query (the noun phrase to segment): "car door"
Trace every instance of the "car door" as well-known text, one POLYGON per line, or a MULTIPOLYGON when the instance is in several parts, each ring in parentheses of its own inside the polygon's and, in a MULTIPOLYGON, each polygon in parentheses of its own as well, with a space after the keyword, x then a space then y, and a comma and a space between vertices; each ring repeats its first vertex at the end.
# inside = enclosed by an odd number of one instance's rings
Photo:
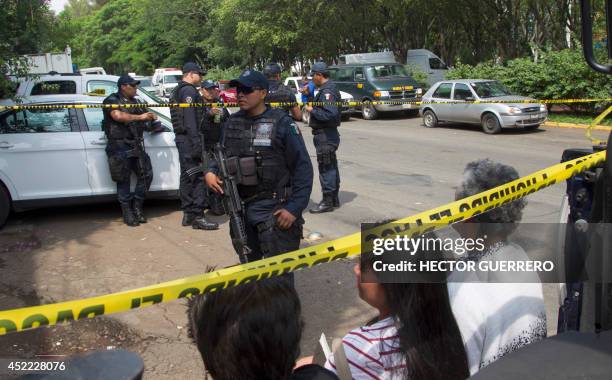
POLYGON ((467 100, 474 100, 474 95, 468 85, 463 83, 455 83, 453 91, 453 101, 455 102, 452 106, 453 121, 465 123, 479 123, 479 113, 477 108, 481 106, 471 103, 466 103, 467 100))
POLYGON ((10 111, 0 114, 0 172, 10 180, 17 194, 16 200, 28 200, 87 196, 91 195, 87 172, 85 147, 76 122, 75 111, 66 108, 10 111))
MULTIPOLYGON (((112 194, 116 192, 116 183, 112 181, 108 166, 108 161, 105 149, 107 142, 105 135, 102 129, 103 113, 101 108, 84 108, 79 111, 79 118, 87 155, 87 165, 89 172, 89 179, 94 195, 112 194)), ((144 138, 146 151, 150 156, 154 174, 150 191, 174 191, 179 189, 179 167, 178 156, 170 121, 162 115, 157 114, 159 119, 169 131, 153 134, 145 131, 144 138)))
POLYGON ((449 104, 451 101, 451 96, 453 83, 449 82, 444 82, 440 83, 432 95, 431 101, 436 102, 442 102, 439 104, 432 104, 431 106, 437 116, 438 120, 443 121, 454 121, 452 110, 453 105, 449 104))

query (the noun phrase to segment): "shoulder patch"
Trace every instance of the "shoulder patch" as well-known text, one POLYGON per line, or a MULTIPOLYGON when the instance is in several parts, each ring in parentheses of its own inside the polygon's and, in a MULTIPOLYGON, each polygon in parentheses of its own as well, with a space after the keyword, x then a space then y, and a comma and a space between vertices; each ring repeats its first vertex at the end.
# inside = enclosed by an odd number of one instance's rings
POLYGON ((327 101, 328 101, 332 100, 333 96, 332 98, 332 94, 328 93, 325 93, 325 97, 327 101))
POLYGON ((188 103, 192 103, 193 101, 192 97, 190 96, 189 96, 185 98, 185 102, 188 103))

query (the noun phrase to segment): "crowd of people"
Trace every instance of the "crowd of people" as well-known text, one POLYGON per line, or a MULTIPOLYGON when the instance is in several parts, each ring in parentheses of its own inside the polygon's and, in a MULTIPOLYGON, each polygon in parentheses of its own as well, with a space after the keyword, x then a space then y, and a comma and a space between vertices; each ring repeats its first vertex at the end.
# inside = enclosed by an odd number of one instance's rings
MULTIPOLYGON (((292 276, 286 275, 190 298, 188 306, 189 332, 201 354, 207 372, 215 380, 238 379, 465 379, 485 366, 509 353, 546 336, 546 318, 541 283, 469 282, 459 274, 452 274, 448 283, 386 283, 373 270, 373 257, 366 253, 355 267, 359 297, 379 312, 377 317, 348 332, 334 351, 324 362, 314 363, 312 358, 300 358, 300 340, 304 324, 300 302, 292 276)), ((242 226, 229 225, 232 242, 244 231, 250 254, 240 259, 251 261, 299 249, 304 220, 301 216, 309 201, 313 183, 313 169, 300 129, 294 121, 301 118, 301 109, 292 105, 276 108, 268 106, 270 102, 292 103, 295 97, 280 84, 280 66, 270 63, 263 72, 247 69, 229 84, 237 88, 239 111, 231 115, 222 107, 172 108, 172 119, 181 166, 181 206, 184 214, 183 225, 199 229, 215 229, 219 226, 204 217, 205 208, 220 214, 225 185, 219 173, 221 163, 213 152, 217 143, 225 151, 228 168, 237 180, 237 188, 244 210, 242 226)), ((340 206, 339 195, 340 178, 336 154, 340 141, 339 93, 329 78, 327 66, 319 61, 312 68, 314 90, 306 80, 302 94, 318 105, 305 107, 309 113, 323 198, 310 212, 329 212, 340 206)), ((527 257, 522 248, 509 242, 509 237, 521 219, 526 200, 518 199, 453 226, 462 237, 486 236, 486 250, 468 258, 472 260, 527 257)), ((142 131, 128 128, 131 122, 153 120, 154 114, 119 108, 105 110, 105 130, 109 139, 109 160, 120 160, 121 171, 137 170, 130 143, 142 131)), ((457 200, 520 178, 514 168, 487 159, 468 163, 456 195, 457 200)), ((202 81, 204 71, 193 62, 183 66, 183 79, 173 93, 172 103, 219 103, 218 85, 211 81, 202 81)), ((140 180, 134 193, 129 193, 129 179, 118 183, 119 197, 126 224, 135 225, 145 222, 142 207, 147 184, 140 180)), ((119 80, 119 92, 110 96, 104 103, 133 103, 137 81, 123 75, 119 80)), ((445 253, 432 250, 417 253, 430 258, 441 257, 445 253)))

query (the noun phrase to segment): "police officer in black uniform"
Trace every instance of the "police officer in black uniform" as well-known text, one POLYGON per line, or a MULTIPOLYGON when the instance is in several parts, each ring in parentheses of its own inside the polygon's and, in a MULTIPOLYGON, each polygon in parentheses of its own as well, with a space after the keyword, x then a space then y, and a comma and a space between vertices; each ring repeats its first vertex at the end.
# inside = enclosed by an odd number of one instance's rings
MULTIPOLYGON (((153 121, 157 118, 155 114, 147 111, 145 107, 103 108, 103 127, 107 140, 106 150, 112 179, 117 183, 117 192, 123 215, 123 222, 129 226, 137 226, 141 223, 147 222, 143 212, 143 204, 146 192, 150 186, 153 176, 150 158, 145 152, 141 162, 145 163, 144 168, 140 168, 138 152, 136 148, 137 139, 142 137, 148 121, 153 121), (130 181, 132 172, 136 173, 137 182, 133 194, 131 190, 130 181), (144 174, 140 170, 144 170, 144 174)), ((121 105, 140 104, 135 97, 139 82, 128 75, 122 75, 117 81, 118 91, 108 96, 102 103, 106 104, 117 104, 121 105)))
POLYGON ((310 114, 310 120, 309 124, 312 129, 314 146, 316 150, 318 166, 323 198, 319 204, 310 210, 311 213, 331 212, 336 208, 340 207, 339 192, 340 178, 336 154, 340 141, 340 136, 338 131, 341 121, 340 107, 333 103, 341 101, 341 96, 335 85, 329 80, 329 71, 325 62, 317 62, 312 67, 311 71, 314 84, 319 90, 312 102, 331 103, 328 104, 304 107, 310 114))
MULTIPOLYGON (((204 115, 201 126, 201 132, 207 161, 213 159, 213 154, 215 145, 220 142, 221 131, 222 125, 229 119, 230 114, 226 107, 219 107, 207 106, 204 110, 204 115)), ((206 80, 202 82, 200 90, 205 103, 216 103, 223 104, 223 100, 220 96, 219 86, 217 82, 210 80, 206 80)), ((220 215, 224 214, 223 206, 221 200, 220 195, 207 189, 207 198, 211 213, 215 215, 220 215)))
MULTIPOLYGON (((263 72, 269 82, 269 89, 268 94, 265 100, 268 103, 296 103, 296 97, 289 87, 282 84, 280 76, 281 72, 281 68, 279 64, 272 62, 266 65, 263 72)), ((296 105, 286 105, 278 108, 284 109, 294 120, 302 120, 302 113, 299 105, 295 104, 296 105)))
MULTIPOLYGON (((202 147, 200 130, 204 109, 200 107, 178 108, 173 106, 170 110, 175 136, 175 141, 179 155, 180 171, 181 169, 179 190, 182 209, 184 213, 182 221, 182 226, 191 226, 195 229, 212 230, 218 229, 218 224, 207 220, 204 215, 206 204, 206 189, 202 177, 202 147)), ((203 103, 202 97, 195 86, 201 83, 205 71, 198 65, 192 62, 188 62, 183 67, 183 78, 173 91, 170 99, 170 103, 203 103)))
MULTIPOLYGON (((252 251, 250 261, 279 254, 298 249, 302 235, 303 218, 302 213, 307 206, 312 188, 313 174, 312 165, 301 134, 296 124, 283 110, 271 108, 265 104, 265 98, 268 92, 268 80, 260 72, 247 70, 229 84, 237 87, 239 112, 232 114, 222 130, 222 141, 228 160, 237 157, 242 175, 238 180, 238 191, 245 205, 247 242, 252 251)), ((216 174, 218 170, 218 162, 212 160, 205 178, 207 185, 214 191, 222 193, 222 185, 216 174)))

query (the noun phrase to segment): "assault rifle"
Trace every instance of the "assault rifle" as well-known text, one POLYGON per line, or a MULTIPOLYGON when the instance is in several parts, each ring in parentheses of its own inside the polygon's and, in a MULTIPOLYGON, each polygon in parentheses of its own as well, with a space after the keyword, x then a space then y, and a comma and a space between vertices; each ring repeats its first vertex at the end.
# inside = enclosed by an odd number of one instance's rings
POLYGON ((247 244, 247 239, 244 221, 244 206, 237 189, 237 181, 235 177, 229 173, 227 166, 227 158, 221 144, 216 144, 214 154, 219 167, 219 176, 223 183, 223 188, 222 203, 226 213, 229 216, 230 230, 233 231, 232 243, 240 258, 241 262, 245 263, 249 261, 249 257, 251 250, 247 244))

